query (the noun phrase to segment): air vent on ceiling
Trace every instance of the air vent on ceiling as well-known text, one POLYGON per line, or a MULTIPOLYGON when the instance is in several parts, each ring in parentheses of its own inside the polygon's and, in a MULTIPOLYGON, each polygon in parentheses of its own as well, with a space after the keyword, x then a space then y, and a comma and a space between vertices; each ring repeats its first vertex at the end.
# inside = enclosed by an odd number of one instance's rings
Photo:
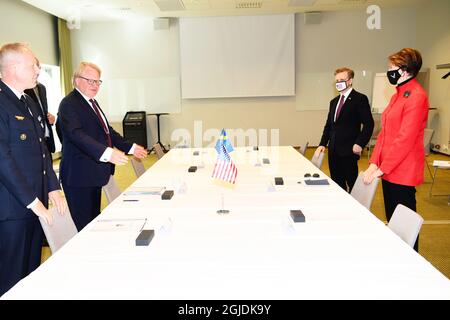
POLYGON ((289 0, 288 5, 289 6, 309 6, 313 5, 316 1, 317 0, 289 0))
POLYGON ((368 1, 366 0, 340 0, 339 3, 340 4, 362 4, 368 1))
POLYGON ((236 9, 258 9, 262 7, 262 1, 236 1, 236 9))
POLYGON ((182 0, 154 0, 156 4, 162 12, 163 11, 178 11, 185 10, 185 8, 184 4, 182 0))

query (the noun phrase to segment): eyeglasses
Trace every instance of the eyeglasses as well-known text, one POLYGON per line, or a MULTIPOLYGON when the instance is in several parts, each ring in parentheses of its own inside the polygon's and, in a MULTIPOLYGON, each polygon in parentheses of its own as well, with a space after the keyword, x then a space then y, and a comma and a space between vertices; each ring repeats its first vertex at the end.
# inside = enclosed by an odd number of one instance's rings
POLYGON ((94 84, 99 86, 101 85, 103 81, 102 80, 98 80, 90 79, 80 76, 76 76, 79 78, 83 79, 87 81, 89 85, 94 85, 94 84))

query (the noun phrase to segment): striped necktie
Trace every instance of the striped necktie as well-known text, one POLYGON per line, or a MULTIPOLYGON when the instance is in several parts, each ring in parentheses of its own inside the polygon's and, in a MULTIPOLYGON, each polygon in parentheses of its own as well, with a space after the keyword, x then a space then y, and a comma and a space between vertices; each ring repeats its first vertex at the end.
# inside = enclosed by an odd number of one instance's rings
POLYGON ((95 100, 93 99, 91 99, 89 100, 92 106, 92 107, 96 114, 102 126, 104 131, 107 136, 108 142, 108 146, 111 147, 112 147, 112 143, 110 134, 105 122, 102 117, 98 106, 95 100))

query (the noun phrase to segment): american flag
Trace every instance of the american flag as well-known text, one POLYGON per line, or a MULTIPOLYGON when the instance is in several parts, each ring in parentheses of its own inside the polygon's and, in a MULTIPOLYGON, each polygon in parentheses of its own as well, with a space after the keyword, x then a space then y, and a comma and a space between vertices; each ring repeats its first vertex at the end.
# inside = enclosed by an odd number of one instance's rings
POLYGON ((235 165, 228 154, 228 150, 233 150, 231 145, 229 141, 227 141, 226 134, 224 130, 222 130, 222 133, 216 145, 216 149, 218 153, 217 161, 216 162, 212 175, 213 178, 225 181, 234 184, 236 180, 237 174, 237 169, 235 165))

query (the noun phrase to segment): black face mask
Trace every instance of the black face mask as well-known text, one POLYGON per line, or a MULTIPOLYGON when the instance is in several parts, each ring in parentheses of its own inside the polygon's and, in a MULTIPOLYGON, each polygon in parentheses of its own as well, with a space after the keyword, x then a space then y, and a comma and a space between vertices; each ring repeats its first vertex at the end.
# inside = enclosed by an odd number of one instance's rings
POLYGON ((400 71, 399 73, 400 67, 399 69, 387 71, 387 77, 389 81, 392 85, 396 85, 398 82, 398 81, 401 76, 400 71))

